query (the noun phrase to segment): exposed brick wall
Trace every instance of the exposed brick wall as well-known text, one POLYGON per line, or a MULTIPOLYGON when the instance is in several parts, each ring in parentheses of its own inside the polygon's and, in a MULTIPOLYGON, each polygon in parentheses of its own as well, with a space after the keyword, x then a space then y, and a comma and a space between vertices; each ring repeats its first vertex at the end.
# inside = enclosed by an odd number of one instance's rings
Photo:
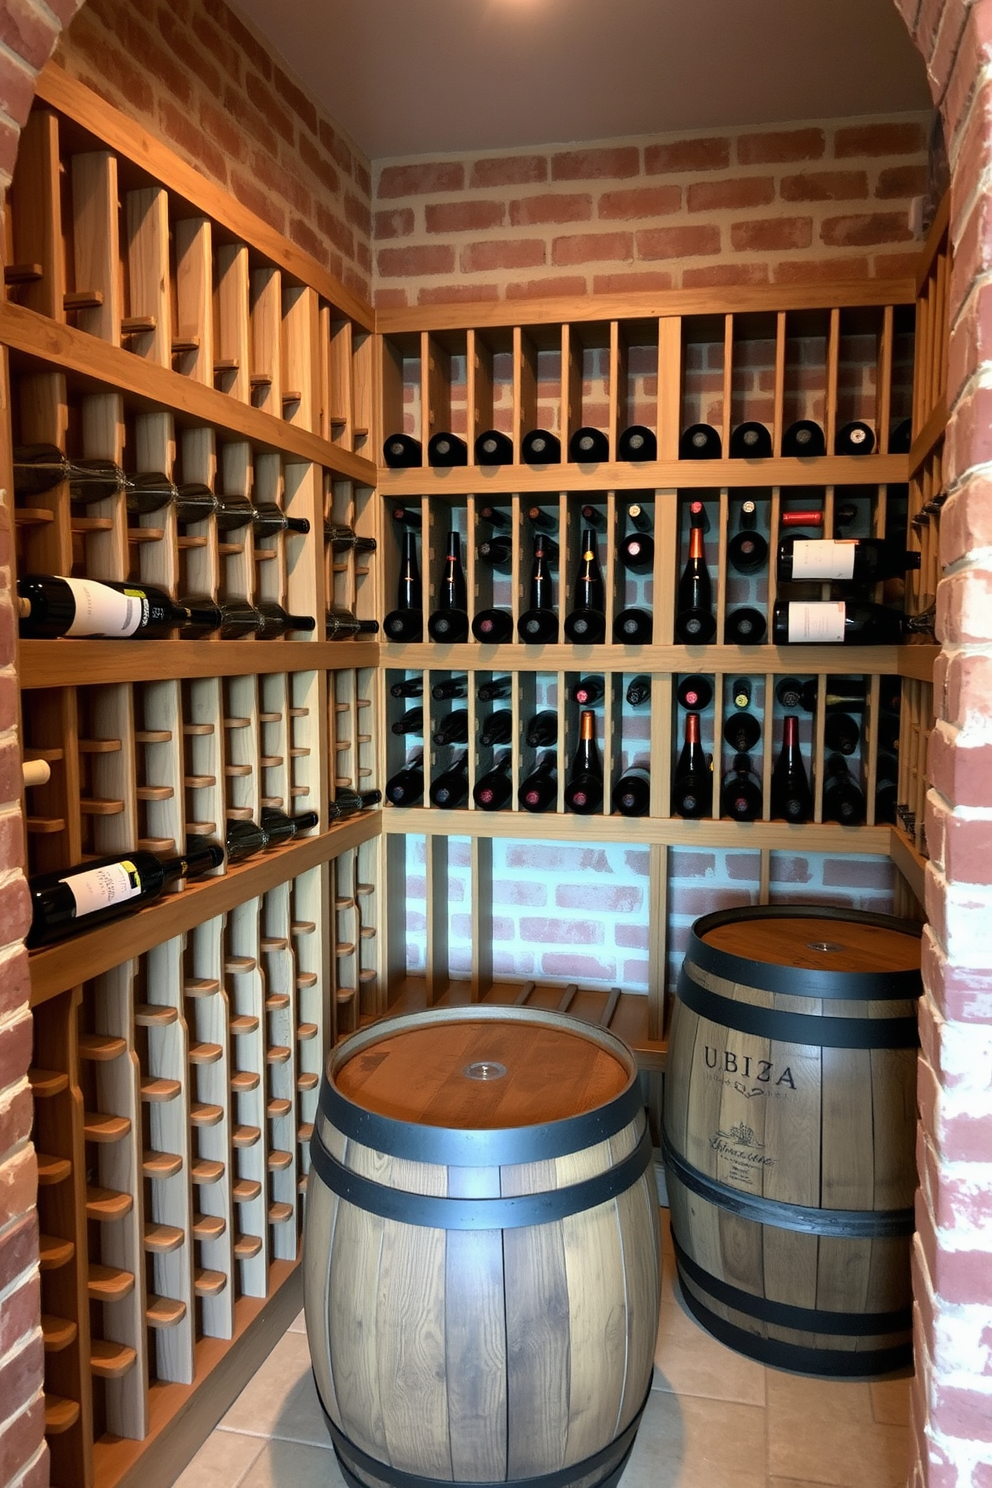
POLYGON ((907 224, 910 200, 926 191, 926 115, 905 115, 891 120, 829 121, 759 130, 601 142, 591 147, 376 162, 374 220, 376 303, 386 306, 634 290, 808 281, 826 277, 858 278, 904 272, 920 246, 907 224))
POLYGON ((271 55, 268 45, 221 0, 174 0, 155 6, 145 0, 89 0, 58 45, 54 58, 61 66, 168 143, 173 149, 326 267, 354 293, 370 298, 370 163, 361 151, 271 55))

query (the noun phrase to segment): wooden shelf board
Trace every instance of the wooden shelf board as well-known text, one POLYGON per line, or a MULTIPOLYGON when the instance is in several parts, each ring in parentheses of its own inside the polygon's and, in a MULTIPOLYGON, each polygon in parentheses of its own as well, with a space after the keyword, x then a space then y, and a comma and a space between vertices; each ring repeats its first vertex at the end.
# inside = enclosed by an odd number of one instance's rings
POLYGON ((933 659, 936 647, 776 646, 737 647, 716 645, 692 647, 669 645, 575 647, 568 645, 525 646, 517 643, 486 647, 475 643, 445 646, 429 642, 411 645, 389 643, 380 647, 379 665, 388 669, 466 671, 574 672, 719 673, 725 675, 760 675, 768 672, 806 676, 835 673, 897 675, 901 658, 916 651, 925 652, 933 659))
POLYGON ((159 681, 166 665, 170 675, 187 678, 239 676, 376 667, 379 663, 379 644, 352 640, 333 642, 258 641, 248 638, 239 641, 162 639, 143 641, 67 640, 21 640, 19 647, 20 685, 26 690, 124 682, 159 681))
POLYGON ((36 951, 31 955, 32 1006, 37 1006, 61 992, 148 951, 152 947, 218 915, 226 913, 245 900, 257 896, 380 834, 382 812, 372 809, 331 828, 319 836, 302 838, 234 868, 222 876, 191 883, 182 894, 166 896, 130 917, 101 926, 88 933, 36 951))
POLYGON ((925 903, 925 876, 927 860, 920 855, 910 838, 898 826, 889 826, 889 855, 894 865, 905 880, 921 905, 925 903))

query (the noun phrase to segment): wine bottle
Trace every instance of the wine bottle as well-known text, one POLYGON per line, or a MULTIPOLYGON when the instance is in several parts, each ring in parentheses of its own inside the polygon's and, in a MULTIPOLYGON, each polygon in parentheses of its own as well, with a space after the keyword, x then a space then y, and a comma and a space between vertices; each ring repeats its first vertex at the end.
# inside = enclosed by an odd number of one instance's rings
POLYGON ((487 748, 496 745, 508 743, 512 739, 513 727, 512 711, 507 709, 494 711, 483 723, 480 732, 480 745, 487 748))
POLYGON ((761 727, 756 717, 748 712, 736 712, 725 719, 722 736, 730 748, 736 753, 749 753, 759 741, 761 734, 761 727))
POLYGON ((456 710, 440 720, 432 736, 435 744, 441 746, 466 742, 468 738, 468 714, 466 710, 456 710))
POLYGON ((588 676, 582 678, 571 686, 570 693, 572 700, 581 706, 587 708, 592 707, 599 703, 605 697, 605 685, 604 678, 599 676, 588 676))
POLYGON ((909 454, 912 444, 912 418, 904 418, 893 425, 889 437, 889 454, 909 454))
POLYGON ((738 678, 733 681, 730 691, 731 699, 735 708, 742 709, 747 709, 750 705, 752 694, 752 685, 749 678, 738 678))
POLYGON ((762 643, 766 632, 766 620, 761 611, 751 606, 745 606, 726 613, 725 621, 724 644, 754 645, 762 643))
POLYGON ((259 600, 254 607, 261 618, 261 622, 254 633, 259 640, 269 640, 282 636, 288 632, 309 633, 316 628, 315 617, 293 614, 275 601, 259 600))
POLYGON ((835 438, 834 451, 836 455, 847 455, 862 456, 870 454, 874 448, 875 440, 874 433, 869 424, 856 420, 848 423, 838 429, 835 438))
POLYGON ((647 768, 633 765, 617 780, 612 789, 611 800, 613 811, 627 817, 640 817, 648 814, 650 802, 650 775, 647 768))
MULTIPOLYGON (((827 676, 825 706, 827 712, 863 712, 867 697, 867 688, 864 681, 840 676, 827 676)), ((799 692, 799 705, 808 713, 814 713, 818 705, 819 690, 817 678, 811 678, 801 685, 799 692)), ((784 706, 795 707, 795 703, 786 704, 782 698, 784 706)))
POLYGON ((772 442, 770 433, 766 426, 759 422, 747 421, 735 427, 731 434, 729 446, 730 458, 770 458, 772 454, 772 442))
MULTIPOLYGON (((780 679, 776 686, 776 697, 779 703, 786 709, 791 711, 801 706, 806 686, 812 686, 814 700, 813 707, 815 707, 816 685, 816 680, 812 679, 811 683, 803 684, 800 679, 791 676, 780 679)), ((805 711, 812 711, 811 707, 805 711)))
POLYGON ((605 639, 605 587, 595 545, 595 532, 590 526, 582 530, 581 558, 575 584, 573 608, 564 619, 565 637, 576 644, 597 644, 605 639))
POLYGON ((521 460, 529 464, 543 465, 561 462, 561 444, 557 436, 546 430, 538 429, 524 434, 521 444, 521 460))
POLYGON ((424 776, 423 755, 421 751, 402 769, 392 776, 387 782, 385 793, 387 799, 396 806, 414 806, 422 799, 424 790, 424 776))
POLYGON ((706 566, 702 530, 694 525, 690 530, 689 555, 678 585, 675 630, 677 638, 686 644, 705 644, 712 640, 717 626, 712 611, 710 576, 706 566))
POLYGON ((531 644, 558 642, 558 617, 554 608, 553 581, 550 563, 543 533, 538 532, 534 544, 534 556, 530 588, 530 606, 518 619, 518 635, 523 642, 531 644))
POLYGON ((875 813, 876 823, 895 823, 898 792, 898 758, 892 753, 879 750, 876 762, 875 813))
POLYGON ((637 645, 650 644, 653 633, 653 618, 651 612, 641 608, 630 608, 620 612, 614 617, 613 638, 615 644, 637 645))
POLYGON ((513 443, 511 438, 504 433, 493 429, 479 434, 475 441, 475 462, 482 466, 494 466, 513 463, 513 443))
POLYGON ((722 454, 722 443, 720 433, 710 425, 699 423, 686 427, 681 436, 679 444, 679 458, 699 460, 720 458, 722 454))
POLYGON ((460 537, 456 531, 449 531, 447 538, 447 548, 442 577, 440 582, 437 607, 431 614, 428 621, 428 632, 433 640, 449 643, 459 643, 467 639, 469 630, 467 610, 467 588, 460 555, 460 537))
POLYGON ((498 530, 505 530, 511 528, 512 520, 509 514, 489 504, 477 508, 476 513, 478 520, 483 521, 498 530))
POLYGON ((558 735, 558 715, 554 710, 546 709, 538 712, 527 724, 525 732, 525 741, 528 746, 534 748, 546 748, 556 746, 558 735))
POLYGON ((866 602, 850 600, 808 602, 776 602, 773 613, 772 636, 775 644, 823 644, 842 643, 852 645, 897 645, 909 634, 933 634, 934 607, 916 615, 907 615, 902 612, 866 602))
POLYGON ((431 804, 442 809, 456 809, 466 802, 468 794, 468 753, 434 780, 430 787, 429 796, 431 804))
POLYGON ((708 510, 705 502, 699 499, 694 499, 689 506, 690 529, 699 528, 704 534, 710 530, 710 519, 708 510))
POLYGON ((215 515, 217 532, 222 533, 239 530, 253 523, 254 509, 246 496, 218 495, 215 515))
POLYGON ((17 581, 20 635, 25 638, 96 637, 111 639, 145 639, 163 635, 191 620, 189 608, 176 603, 164 592, 141 583, 101 581, 44 575, 26 575, 17 581))
POLYGON ((570 436, 568 452, 570 461, 576 463, 595 463, 609 460, 609 440, 606 434, 594 427, 580 427, 570 436))
POLYGON ((492 769, 483 774, 477 781, 473 793, 474 802, 482 811, 499 811, 509 805, 512 797, 512 754, 507 750, 495 763, 492 769))
POLYGON ((651 680, 649 676, 640 674, 631 679, 626 691, 626 702, 633 707, 641 706, 650 700, 651 692, 651 680))
POLYGON ((178 497, 178 488, 168 476, 160 472, 140 472, 122 476, 121 488, 125 496, 125 506, 130 515, 143 515, 158 511, 164 507, 174 505, 178 497))
POLYGON ((713 689, 710 681, 707 677, 695 674, 684 677, 677 690, 677 698, 679 703, 683 708, 695 711, 701 711, 708 707, 713 695, 713 689))
POLYGON ((650 534, 650 517, 641 504, 632 504, 627 509, 627 519, 633 529, 622 539, 618 549, 618 556, 622 565, 630 571, 638 573, 650 571, 653 567, 655 546, 653 538, 650 534))
POLYGON ((260 812, 260 825, 266 836, 266 848, 270 849, 282 845, 298 836, 315 829, 319 823, 318 812, 310 811, 291 816, 279 809, 265 806, 260 812))
POLYGON ((512 564, 512 543, 508 537, 494 537, 485 540, 478 546, 478 555, 481 561, 497 571, 508 572, 512 564))
POLYGON ((557 762, 555 753, 548 753, 536 768, 521 784, 518 790, 518 801, 523 810, 533 813, 541 813, 555 808, 557 801, 557 762))
POLYGON ((212 516, 216 516, 220 506, 220 499, 203 483, 185 483, 175 488, 174 509, 177 522, 180 526, 188 526, 208 519, 212 516))
POLYGON ((498 608, 492 608, 477 612, 472 621, 472 633, 479 642, 485 644, 501 644, 513 639, 513 619, 510 611, 498 608))
POLYGON ((375 538, 358 536, 350 525, 331 522, 324 522, 324 538, 335 552, 371 553, 376 551, 377 545, 375 538))
POLYGON ((33 918, 25 941, 29 947, 44 945, 87 930, 131 912, 159 897, 168 884, 184 878, 195 878, 222 865, 225 851, 218 843, 193 840, 184 855, 161 856, 142 849, 97 858, 71 868, 33 875, 27 879, 33 918))
POLYGON ((377 790, 358 792, 349 787, 338 787, 328 807, 330 822, 338 822, 349 818, 380 803, 383 795, 377 790))
POLYGON ((445 431, 434 433, 428 444, 428 464, 433 467, 449 468, 468 465, 468 449, 465 441, 452 433, 445 431))
POLYGON ((740 821, 752 821, 759 818, 762 810, 763 794, 761 785, 753 771, 749 755, 745 752, 738 752, 734 758, 732 769, 724 778, 721 788, 720 808, 721 816, 740 821))
POLYGON ((489 701, 506 698, 512 696, 513 680, 510 676, 495 678, 483 683, 477 689, 477 697, 479 701, 489 701))
POLYGON ((392 722, 391 731, 397 735, 408 735, 413 734, 421 736, 423 728, 423 707, 419 707, 406 710, 402 717, 392 722))
POLYGON ((398 524, 410 527, 418 530, 422 529, 422 510, 418 507, 393 506, 392 511, 392 517, 398 524))
POLYGON ((652 524, 651 510, 638 501, 627 505, 626 512, 627 521, 631 528, 643 532, 650 532, 652 524))
POLYGON ((225 847, 229 866, 238 863, 264 850, 268 844, 268 833, 261 824, 248 819, 230 818, 225 823, 225 847))
POLYGON ((71 499, 81 502, 93 502, 112 496, 124 488, 125 473, 109 460, 69 460, 57 446, 49 444, 17 445, 13 452, 14 493, 21 498, 40 495, 65 482, 69 482, 71 499))
POLYGON ((388 639, 396 641, 418 642, 422 639, 423 623, 423 607, 422 586, 417 557, 416 532, 406 527, 403 533, 403 552, 398 589, 397 608, 386 616, 383 625, 383 630, 388 639))
POLYGON ((824 741, 827 748, 842 755, 851 755, 857 750, 860 740, 860 729, 855 720, 848 714, 840 712, 828 712, 824 721, 824 741))
POLYGON ((180 626, 180 635, 185 639, 197 639, 215 632, 223 640, 237 640, 255 634, 263 624, 263 620, 257 609, 246 600, 233 600, 217 604, 208 597, 185 597, 179 602, 187 609, 188 617, 180 626))
POLYGON ((422 444, 412 437, 403 433, 396 433, 387 437, 384 442, 384 461, 388 468, 410 468, 422 465, 422 444))
MULTIPOLYGON (((530 524, 541 533, 554 534, 557 530, 557 518, 555 514, 544 510, 539 506, 535 505, 528 508, 526 515, 530 524)), ((547 554, 550 558, 550 548, 547 554)))
POLYGON ((855 780, 843 755, 835 753, 827 757, 824 767, 823 803, 823 819, 829 821, 836 821, 843 825, 854 826, 865 822, 866 806, 864 792, 855 780))
POLYGON ((432 684, 431 695, 436 701, 453 700, 467 697, 469 691, 467 674, 438 681, 432 684))
POLYGON ((304 535, 310 532, 310 522, 305 518, 294 518, 286 515, 276 503, 272 502, 254 504, 252 518, 254 535, 259 539, 275 535, 280 532, 290 532, 295 534, 304 535))
POLYGON ((395 698, 415 698, 423 696, 424 685, 422 676, 395 681, 390 687, 390 695, 395 698))
POLYGON ((674 772, 672 791, 672 812, 685 818, 698 819, 708 815, 711 809, 712 793, 711 772, 701 745, 700 717, 698 712, 691 711, 686 714, 683 747, 674 772))
POLYGON ((812 420, 800 419, 789 426, 783 435, 782 444, 782 456, 808 458, 826 455, 826 443, 822 427, 812 420))
POLYGON ((783 720, 783 740, 781 750, 773 770, 771 782, 771 813, 774 818, 782 818, 791 823, 805 823, 811 818, 813 807, 812 796, 799 745, 798 716, 789 713, 783 720))
POLYGON ((777 552, 777 575, 780 583, 811 580, 824 581, 846 581, 869 586, 920 567, 921 553, 899 547, 884 540, 867 538, 838 540, 802 539, 790 533, 780 539, 777 552))
POLYGON ((607 526, 607 518, 605 513, 597 507, 590 504, 584 504, 579 511, 583 524, 598 531, 604 531, 607 526))
POLYGON ((730 538, 727 548, 727 556, 730 564, 738 573, 751 574, 760 571, 767 561, 768 545, 766 539, 755 530, 757 515, 756 501, 749 498, 741 503, 739 515, 739 530, 730 538))
POLYGON ((600 811, 602 806, 604 785, 601 759, 595 737, 595 713, 589 708, 580 713, 579 743, 573 760, 571 774, 565 789, 565 806, 577 814, 590 814, 600 811))
POLYGON ((344 607, 332 605, 325 617, 325 637, 329 642, 345 639, 362 634, 377 634, 379 629, 379 622, 374 619, 360 619, 344 607))
POLYGON ((648 427, 641 425, 631 425, 620 434, 617 449, 617 460, 635 462, 657 460, 657 441, 655 433, 648 427))

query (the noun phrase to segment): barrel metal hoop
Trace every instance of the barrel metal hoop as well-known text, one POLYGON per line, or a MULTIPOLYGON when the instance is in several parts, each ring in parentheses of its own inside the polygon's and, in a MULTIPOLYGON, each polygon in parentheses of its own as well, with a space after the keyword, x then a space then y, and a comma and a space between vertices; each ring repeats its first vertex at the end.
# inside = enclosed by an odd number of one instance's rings
POLYGON ((787 1043, 850 1049, 915 1049, 919 1043, 918 1026, 916 1017, 876 1018, 846 1018, 808 1015, 767 1008, 729 998, 702 986, 691 977, 691 968, 684 965, 677 984, 677 995, 688 1008, 708 1020, 746 1034, 787 1043))
POLYGON ((810 1374, 849 1378, 883 1374, 912 1364, 913 1351, 911 1342, 881 1349, 861 1351, 820 1349, 763 1338, 717 1316, 687 1289, 683 1289, 682 1294, 687 1307, 705 1329, 720 1342, 746 1356, 773 1367, 810 1374))
POLYGON ((723 1209, 753 1222, 796 1232, 855 1239, 894 1238, 910 1235, 916 1230, 914 1209, 875 1211, 854 1211, 807 1207, 744 1193, 705 1175, 674 1151, 666 1130, 662 1134, 662 1152, 667 1167, 686 1188, 723 1209))
POLYGON ((912 1307, 886 1312, 844 1312, 802 1307, 749 1293, 718 1278, 698 1265, 685 1251, 673 1234, 673 1244, 679 1271, 717 1300, 760 1321, 795 1329, 831 1335, 863 1337, 904 1331, 912 1327, 912 1307))
MULTIPOLYGON (((566 1488, 604 1468, 610 1468, 609 1474, 598 1480, 597 1488, 607 1488, 618 1481, 629 1457, 643 1413, 651 1394, 651 1379, 647 1391, 632 1421, 620 1435, 594 1455, 556 1471, 519 1480, 499 1479, 498 1488, 566 1488)), ((440 1480, 409 1473, 371 1457, 344 1435, 331 1418, 321 1400, 321 1406, 339 1463, 347 1472, 349 1459, 362 1471, 394 1488, 484 1488, 479 1482, 466 1483, 448 1479, 440 1480)), ((348 1478, 360 1488, 366 1488, 366 1484, 349 1471, 348 1478)))
POLYGON ((332 1192, 360 1209, 394 1221, 436 1229, 477 1231, 518 1228, 549 1223, 597 1206, 630 1189, 641 1178, 654 1158, 649 1127, 645 1124, 641 1138, 634 1150, 618 1164, 591 1178, 560 1189, 505 1198, 447 1197, 419 1194, 382 1185, 348 1169, 326 1150, 316 1129, 311 1139, 310 1154, 319 1177, 332 1192))
POLYGON ((374 1113, 345 1098, 325 1073, 319 1095, 319 1112, 337 1129, 360 1144, 393 1156, 435 1165, 480 1167, 524 1164, 583 1151, 621 1132, 643 1110, 643 1097, 637 1079, 607 1105, 557 1121, 504 1129, 463 1129, 412 1123, 374 1113))
MULTIPOLYGON (((696 920, 691 929, 687 960, 727 980, 754 986, 768 992, 821 999, 883 1001, 919 998, 923 989, 919 969, 879 972, 839 972, 795 967, 745 958, 711 945, 703 938, 708 932, 728 924, 765 919, 831 918, 830 910, 820 906, 768 906, 719 911, 696 920)), ((837 919, 918 936, 922 932, 916 924, 892 916, 845 910, 837 919)))

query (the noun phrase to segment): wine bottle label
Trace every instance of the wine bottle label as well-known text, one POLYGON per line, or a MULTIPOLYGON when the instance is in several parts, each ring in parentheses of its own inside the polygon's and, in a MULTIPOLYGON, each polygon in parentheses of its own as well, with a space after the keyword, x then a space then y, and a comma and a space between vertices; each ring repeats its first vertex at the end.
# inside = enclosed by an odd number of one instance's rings
POLYGON ((75 902, 75 917, 80 918, 105 908, 140 896, 142 888, 139 872, 129 859, 118 862, 71 875, 60 880, 69 888, 75 902))
POLYGON ((819 601, 815 602, 790 602, 788 608, 788 643, 829 643, 844 642, 846 607, 845 601, 819 601))
POLYGON ((850 580, 854 576, 856 540, 830 540, 800 539, 795 542, 793 548, 793 579, 840 580, 850 580))
POLYGON ((66 578, 65 582, 70 589, 75 605, 75 616, 65 635, 69 637, 102 636, 113 638, 129 638, 146 623, 149 608, 147 597, 138 589, 121 593, 95 581, 84 579, 66 578))

